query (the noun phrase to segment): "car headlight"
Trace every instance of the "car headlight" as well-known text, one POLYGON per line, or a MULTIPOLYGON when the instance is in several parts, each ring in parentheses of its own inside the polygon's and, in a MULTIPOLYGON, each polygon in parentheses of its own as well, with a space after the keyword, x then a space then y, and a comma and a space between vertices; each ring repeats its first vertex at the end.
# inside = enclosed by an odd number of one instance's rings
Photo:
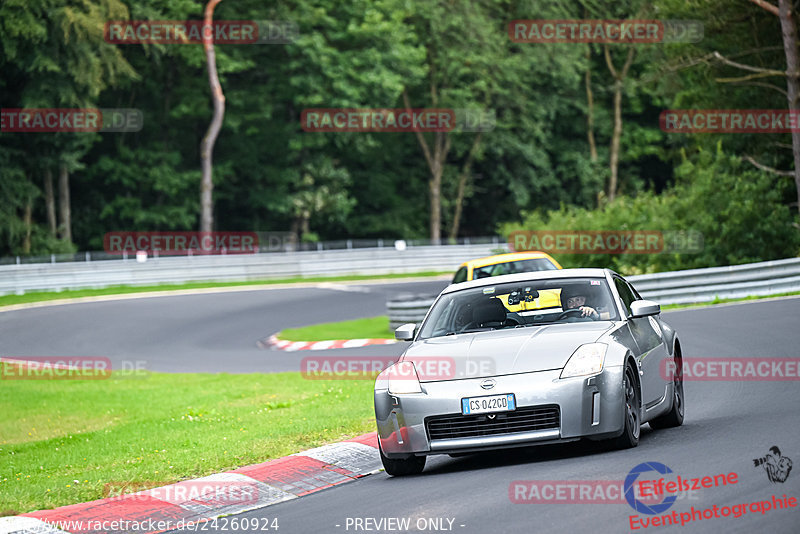
POLYGON ((607 349, 607 345, 602 343, 591 343, 582 345, 572 354, 561 373, 560 378, 574 377, 591 375, 600 373, 602 370, 607 349))
POLYGON ((380 378, 388 381, 388 390, 390 394, 404 394, 421 393, 422 391, 420 383, 416 369, 412 361, 400 361, 385 369, 381 374, 380 378))

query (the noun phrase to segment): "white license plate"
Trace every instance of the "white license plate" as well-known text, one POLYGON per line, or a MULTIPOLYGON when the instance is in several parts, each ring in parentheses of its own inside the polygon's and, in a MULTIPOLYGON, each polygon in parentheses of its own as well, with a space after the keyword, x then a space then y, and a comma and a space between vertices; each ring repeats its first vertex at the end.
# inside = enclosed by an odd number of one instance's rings
POLYGON ((497 395, 466 398, 462 398, 462 415, 496 412, 512 411, 516 409, 514 393, 497 395))

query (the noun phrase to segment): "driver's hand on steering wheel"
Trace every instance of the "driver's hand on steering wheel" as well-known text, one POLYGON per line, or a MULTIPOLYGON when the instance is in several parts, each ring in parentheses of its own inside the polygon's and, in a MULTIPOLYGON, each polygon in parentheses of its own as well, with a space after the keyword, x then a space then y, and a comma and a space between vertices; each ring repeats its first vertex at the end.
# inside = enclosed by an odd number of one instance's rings
POLYGON ((588 317, 599 318, 599 314, 598 313, 594 308, 587 306, 582 306, 577 309, 580 309, 582 313, 581 317, 588 317))

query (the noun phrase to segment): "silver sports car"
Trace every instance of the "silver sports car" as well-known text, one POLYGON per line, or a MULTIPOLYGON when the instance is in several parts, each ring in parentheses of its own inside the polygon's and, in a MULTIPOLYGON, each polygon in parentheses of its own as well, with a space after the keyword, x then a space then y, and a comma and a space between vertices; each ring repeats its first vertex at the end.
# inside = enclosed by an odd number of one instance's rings
POLYGON ((452 285, 442 292, 428 312, 420 328, 411 323, 396 330, 398 340, 414 340, 397 363, 384 370, 376 379, 374 399, 381 457, 387 473, 394 476, 421 473, 429 454, 454 454, 500 448, 572 441, 583 438, 612 441, 619 448, 636 447, 643 422, 656 428, 677 427, 683 423, 684 405, 680 345, 675 331, 660 318, 660 305, 642 298, 624 278, 609 269, 570 269, 499 276, 452 285))

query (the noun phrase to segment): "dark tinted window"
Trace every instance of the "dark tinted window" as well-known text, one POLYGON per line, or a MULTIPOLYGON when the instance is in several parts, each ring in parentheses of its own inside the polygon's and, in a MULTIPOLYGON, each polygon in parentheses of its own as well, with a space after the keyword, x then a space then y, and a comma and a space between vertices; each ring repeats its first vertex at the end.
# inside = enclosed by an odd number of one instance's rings
POLYGON ((463 282, 467 280, 467 266, 460 268, 455 275, 452 281, 452 283, 458 283, 463 282))
POLYGON ((616 287, 619 293, 622 300, 627 313, 630 317, 631 311, 631 304, 636 298, 628 284, 620 278, 614 278, 616 287))

